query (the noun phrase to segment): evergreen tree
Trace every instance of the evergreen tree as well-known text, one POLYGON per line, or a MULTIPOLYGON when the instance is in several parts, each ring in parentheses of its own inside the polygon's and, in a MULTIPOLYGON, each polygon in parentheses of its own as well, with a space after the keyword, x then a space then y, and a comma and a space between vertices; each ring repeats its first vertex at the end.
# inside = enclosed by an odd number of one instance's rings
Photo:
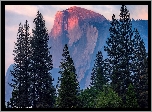
POLYGON ((132 84, 130 84, 127 90, 126 95, 126 102, 124 107, 127 108, 138 108, 139 107, 137 101, 136 94, 135 96, 134 86, 133 88, 132 84))
POLYGON ((30 102, 29 90, 30 84, 30 80, 28 68, 29 61, 30 47, 29 43, 30 39, 29 35, 29 26, 26 19, 26 22, 24 26, 24 27, 20 24, 19 26, 17 38, 17 43, 15 43, 16 47, 15 46, 15 50, 13 50, 14 54, 14 62, 13 71, 11 71, 11 75, 15 78, 12 79, 13 83, 10 84, 11 87, 13 87, 12 96, 12 97, 8 103, 8 108, 25 108, 30 106, 31 105, 30 102))
POLYGON ((132 40, 133 36, 132 27, 130 16, 130 13, 127 13, 130 11, 128 11, 126 6, 124 5, 123 4, 121 8, 120 12, 121 10, 120 17, 120 35, 121 41, 120 41, 122 48, 122 55, 120 59, 120 64, 121 64, 120 68, 121 74, 123 78, 122 85, 122 93, 125 92, 129 85, 132 81, 131 82, 131 78, 132 70, 131 72, 132 65, 131 67, 133 58, 132 55, 133 49, 132 40))
POLYGON ((104 70, 103 68, 105 79, 106 77, 106 81, 107 83, 105 84, 110 84, 111 79, 112 69, 110 65, 109 60, 107 57, 104 61, 104 70))
POLYGON ((91 86, 97 89, 98 90, 102 90, 103 88, 103 84, 104 86, 107 82, 106 75, 105 77, 104 70, 104 63, 102 53, 101 51, 97 51, 99 52, 97 53, 95 62, 94 66, 92 70, 91 77, 91 82, 92 80, 91 85, 91 86))
POLYGON ((123 97, 123 101, 125 101, 125 97, 124 94, 129 85, 130 82, 131 84, 131 78, 132 70, 131 72, 132 54, 133 49, 132 40, 132 34, 133 34, 131 29, 132 27, 129 11, 127 9, 125 5, 122 5, 121 9, 120 10, 120 21, 116 20, 114 15, 112 16, 112 20, 110 30, 109 28, 110 34, 110 38, 108 38, 107 45, 105 48, 105 51, 107 51, 109 57, 109 61, 110 65, 112 68, 112 72, 111 77, 112 83, 111 83, 113 88, 119 95, 123 97))
POLYGON ((99 91, 97 90, 93 87, 89 88, 88 88, 80 92, 80 97, 79 95, 80 103, 80 108, 96 108, 96 97, 99 91))
POLYGON ((145 66, 145 69, 143 73, 140 77, 140 81, 139 86, 140 86, 139 93, 139 98, 138 102, 140 107, 143 108, 148 108, 149 107, 148 100, 148 56, 146 59, 145 58, 143 62, 145 66))
POLYGON ((121 89, 120 91, 121 83, 120 79, 121 77, 121 72, 119 70, 119 60, 122 55, 121 52, 121 47, 119 42, 120 40, 119 29, 120 25, 119 21, 115 19, 115 15, 113 15, 112 18, 111 26, 109 30, 110 32, 110 36, 106 42, 107 46, 104 46, 104 50, 107 51, 108 58, 107 60, 109 63, 111 69, 111 73, 110 78, 112 80, 111 84, 114 90, 118 93, 120 93, 121 89))
POLYGON ((54 107, 55 97, 55 89, 52 82, 53 80, 50 71, 53 67, 52 60, 52 55, 50 55, 48 44, 49 36, 48 37, 48 32, 45 26, 45 22, 41 13, 38 11, 35 19, 34 20, 35 27, 32 31, 33 35, 31 42, 31 46, 32 54, 30 66, 30 75, 32 79, 31 90, 30 88, 31 93, 32 107, 35 108, 52 108, 54 107))
POLYGON ((133 41, 134 45, 133 58, 133 67, 132 65, 133 73, 133 77, 132 75, 133 79, 134 85, 136 91, 136 95, 138 99, 138 103, 142 108, 142 105, 145 105, 141 103, 143 102, 139 102, 142 100, 140 99, 144 99, 141 96, 142 92, 144 92, 148 91, 148 73, 146 73, 146 71, 148 64, 146 60, 147 56, 147 55, 144 42, 143 43, 143 38, 142 40, 137 29, 135 29, 134 33, 135 31, 135 33, 133 41))
POLYGON ((146 69, 145 70, 145 74, 143 74, 140 78, 141 82, 140 80, 140 85, 142 89, 141 93, 140 91, 140 96, 141 100, 139 102, 140 107, 144 108, 148 108, 149 106, 148 99, 149 101, 148 96, 148 56, 144 61, 144 62, 146 69))
POLYGON ((62 56, 64 57, 62 60, 60 67, 59 65, 60 69, 59 73, 61 74, 61 78, 59 79, 60 83, 60 85, 58 89, 58 102, 57 107, 60 108, 77 108, 78 106, 78 102, 79 88, 79 84, 77 80, 76 70, 74 66, 74 64, 72 58, 71 58, 69 53, 67 44, 65 44, 65 47, 64 47, 62 56))
POLYGON ((100 91, 97 95, 97 97, 95 101, 96 103, 95 108, 122 108, 122 100, 120 96, 119 98, 119 95, 109 86, 111 85, 106 85, 103 87, 103 91, 100 91))

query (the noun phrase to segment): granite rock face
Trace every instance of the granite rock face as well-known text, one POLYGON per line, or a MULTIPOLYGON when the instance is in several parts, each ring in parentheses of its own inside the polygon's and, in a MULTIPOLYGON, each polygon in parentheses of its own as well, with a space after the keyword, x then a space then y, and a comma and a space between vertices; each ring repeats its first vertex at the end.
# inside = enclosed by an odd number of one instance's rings
MULTIPOLYGON (((54 85, 56 85, 58 78, 61 74, 58 74, 60 63, 62 58, 63 48, 65 44, 68 44, 70 54, 74 62, 80 85, 81 88, 85 88, 89 86, 90 82, 90 77, 92 68, 94 64, 95 56, 98 51, 101 50, 104 57, 105 59, 106 57, 106 52, 104 52, 103 48, 106 44, 105 43, 109 35, 110 21, 106 20, 107 19, 103 16, 99 14, 89 10, 83 8, 77 7, 72 7, 63 11, 58 11, 55 16, 53 28, 49 34, 50 38, 49 42, 49 46, 51 46, 50 53, 52 54, 53 60, 53 67, 54 67, 51 71, 53 77, 55 81, 54 80, 54 85)), ((148 20, 132 20, 132 29, 137 28, 142 39, 144 40, 147 51, 148 51, 148 20)), ((5 100, 8 101, 11 96, 12 88, 7 84, 12 82, 12 77, 10 74, 10 70, 14 69, 13 68, 13 63, 8 69, 5 78, 5 100)))
POLYGON ((107 38, 107 34, 109 23, 107 19, 103 16, 90 10, 89 10, 75 6, 70 8, 63 11, 59 11, 56 13, 53 27, 49 35, 50 36, 49 45, 51 46, 51 50, 50 51, 53 56, 53 64, 55 68, 58 68, 60 64, 62 58, 63 48, 65 44, 68 44, 69 48, 70 54, 74 62, 78 76, 78 81, 81 82, 85 75, 86 71, 90 69, 91 65, 90 65, 94 55, 98 50, 102 48, 106 38, 107 38))
MULTIPOLYGON (((81 88, 85 88, 89 86, 90 81, 90 77, 91 71, 93 66, 96 53, 100 50, 102 51, 104 58, 106 57, 106 53, 104 52, 103 48, 106 44, 106 40, 110 35, 109 36, 110 21, 107 20, 104 16, 90 10, 74 6, 62 11, 59 11, 56 13, 53 27, 50 33, 49 34, 50 37, 49 44, 51 46, 51 50, 50 51, 53 56, 53 64, 55 68, 59 68, 60 63, 62 58, 63 48, 65 44, 68 44, 70 53, 71 56, 74 61, 78 77, 78 81, 80 82, 80 86, 81 88)), ((132 29, 137 28, 139 32, 145 43, 147 49, 148 51, 148 21, 146 20, 136 20, 138 21, 133 20, 132 23, 132 29)))

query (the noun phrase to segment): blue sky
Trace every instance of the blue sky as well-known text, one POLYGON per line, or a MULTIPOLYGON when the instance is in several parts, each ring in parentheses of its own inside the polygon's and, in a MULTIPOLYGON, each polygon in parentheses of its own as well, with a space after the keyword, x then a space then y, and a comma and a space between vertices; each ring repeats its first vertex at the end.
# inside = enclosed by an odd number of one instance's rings
MULTIPOLYGON (((51 30, 53 26, 55 15, 57 11, 61 11, 73 6, 77 6, 91 10, 96 12, 104 16, 106 19, 111 20, 111 17, 114 13, 117 19, 119 19, 120 7, 122 6, 118 5, 44 5, 6 5, 5 8, 5 73, 6 73, 9 66, 14 63, 13 57, 12 53, 13 55, 14 46, 15 46, 14 42, 16 42, 18 28, 20 23, 24 24, 27 19, 30 27, 30 33, 34 27, 33 21, 36 16, 38 10, 41 12, 45 20, 48 31, 51 32, 51 30)), ((136 19, 148 20, 148 6, 146 5, 127 5, 127 9, 128 9, 130 13, 130 17, 136 19)))

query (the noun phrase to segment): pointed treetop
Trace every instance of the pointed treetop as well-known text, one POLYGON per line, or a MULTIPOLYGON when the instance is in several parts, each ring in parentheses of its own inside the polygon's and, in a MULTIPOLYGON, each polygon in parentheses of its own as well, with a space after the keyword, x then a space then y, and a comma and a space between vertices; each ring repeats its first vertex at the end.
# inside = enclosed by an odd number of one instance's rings
POLYGON ((67 44, 65 44, 66 49, 67 48, 67 44))
POLYGON ((44 19, 43 21, 43 16, 42 15, 38 10, 36 17, 33 22, 35 23, 36 21, 41 20, 44 22, 46 21, 44 19))
POLYGON ((112 19, 116 18, 115 17, 115 15, 113 13, 112 19))
POLYGON ((39 10, 37 13, 37 15, 41 14, 39 10))
POLYGON ((120 20, 123 20, 130 19, 130 13, 128 13, 129 11, 125 5, 122 5, 121 10, 120 8, 120 13, 119 17, 120 15, 120 20))

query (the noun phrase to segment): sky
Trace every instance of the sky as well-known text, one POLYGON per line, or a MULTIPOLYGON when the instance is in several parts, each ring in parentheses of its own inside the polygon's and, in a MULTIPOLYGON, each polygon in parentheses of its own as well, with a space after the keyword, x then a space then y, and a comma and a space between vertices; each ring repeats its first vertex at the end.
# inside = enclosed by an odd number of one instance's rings
MULTIPOLYGON (((16 42, 17 37, 17 33, 20 22, 21 24, 25 24, 25 22, 27 19, 30 27, 30 32, 32 36, 31 30, 35 27, 33 21, 36 16, 38 10, 43 15, 48 32, 51 32, 52 27, 53 27, 55 15, 57 11, 61 11, 70 8, 68 7, 76 6, 84 8, 90 10, 94 11, 104 16, 106 19, 111 20, 113 14, 115 14, 116 18, 119 19, 119 17, 121 5, 5 5, 5 76, 8 69, 10 65, 14 63, 14 59, 13 52, 15 46, 14 42, 16 42)), ((130 18, 134 18, 135 20, 140 19, 144 20, 148 20, 148 5, 126 5, 128 10, 129 10, 130 16, 130 18)))

